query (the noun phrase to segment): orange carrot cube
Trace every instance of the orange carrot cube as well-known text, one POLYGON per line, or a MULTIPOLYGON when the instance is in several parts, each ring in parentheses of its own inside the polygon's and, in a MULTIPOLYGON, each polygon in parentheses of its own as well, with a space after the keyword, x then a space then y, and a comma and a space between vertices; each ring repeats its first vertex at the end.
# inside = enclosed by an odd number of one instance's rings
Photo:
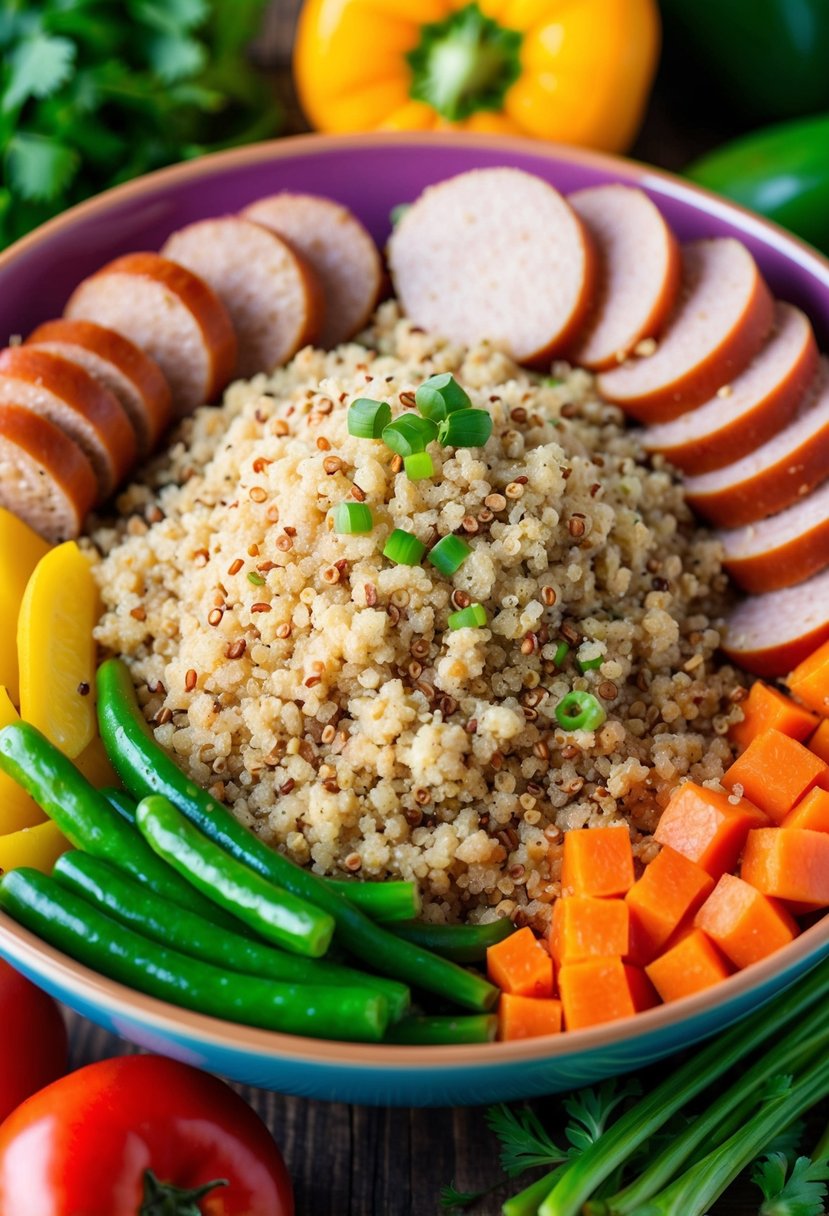
POLYGON ((758 679, 751 687, 748 697, 741 705, 744 715, 743 721, 732 726, 729 731, 729 738, 742 750, 760 733, 773 728, 801 742, 814 730, 817 720, 815 715, 796 703, 773 687, 758 679))
POLYGON ((638 968, 625 963, 618 957, 588 959, 562 965, 559 972, 559 987, 566 1028, 571 1031, 630 1016, 653 1003, 654 999, 650 986, 643 983, 644 978, 638 968))
POLYGON ((515 994, 503 993, 500 999, 498 1009, 498 1038, 502 1041, 523 1039, 560 1033, 562 1027, 562 1003, 556 999, 538 999, 515 994))
POLYGON ((811 751, 829 765, 829 719, 821 722, 815 732, 808 741, 808 746, 811 751))
POLYGON ((783 821, 781 827, 786 828, 799 828, 825 832, 829 832, 829 791, 817 787, 812 789, 806 797, 796 804, 783 821))
POLYGON ((625 897, 630 913, 631 958, 636 962, 650 962, 679 926, 696 911, 714 888, 714 879, 700 866, 666 844, 625 897))
POLYGON ((829 642, 826 642, 799 664, 790 675, 787 682, 791 691, 799 700, 825 717, 829 717, 829 642))
POLYGON ((561 883, 565 894, 605 897, 623 896, 634 883, 633 857, 629 834, 625 826, 572 830, 565 833, 561 883))
POLYGON ((807 829, 787 828, 768 828, 751 831, 747 838, 740 876, 765 895, 792 902, 797 912, 820 909, 829 905, 829 834, 807 829))
POLYGON ((696 914, 693 926, 704 931, 735 966, 742 968, 760 960, 793 940, 799 931, 797 924, 786 909, 764 895, 741 878, 728 874, 721 877, 715 889, 696 914))
POLYGON ((663 1001, 668 1002, 688 996, 713 986, 731 975, 730 965, 706 935, 700 929, 695 929, 683 936, 672 946, 645 968, 645 972, 663 1001))
POLYGON ((551 957, 537 939, 529 927, 525 927, 493 946, 487 948, 487 969, 490 980, 500 988, 503 992, 537 998, 548 998, 553 996, 553 966, 551 957))
POLYGON ((657 842, 672 848, 694 862, 716 879, 735 868, 749 830, 767 825, 769 819, 745 797, 733 804, 726 794, 708 789, 693 782, 686 782, 675 790, 663 812, 654 835, 657 842))
POLYGON ((770 729, 755 737, 744 752, 729 768, 722 779, 724 787, 732 789, 739 784, 746 798, 753 802, 775 822, 779 824, 792 808, 820 779, 829 770, 829 766, 802 744, 774 729, 770 729))
POLYGON ((622 899, 601 899, 589 896, 571 896, 557 900, 553 908, 550 936, 550 952, 557 965, 596 956, 627 955, 629 947, 629 915, 627 906, 622 899))

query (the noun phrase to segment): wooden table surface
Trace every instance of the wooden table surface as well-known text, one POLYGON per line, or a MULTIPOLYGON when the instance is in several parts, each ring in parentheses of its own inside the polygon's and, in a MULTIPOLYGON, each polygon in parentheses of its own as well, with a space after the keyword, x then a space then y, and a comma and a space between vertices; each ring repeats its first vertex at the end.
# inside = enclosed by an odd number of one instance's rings
MULTIPOLYGON (((358 1107, 296 1099, 240 1087, 240 1091, 263 1116, 282 1148, 295 1184, 297 1216, 438 1216, 440 1187, 452 1181, 462 1190, 480 1190, 499 1180, 495 1139, 485 1128, 481 1108, 422 1110, 358 1107)), ((671 92, 671 71, 663 71, 633 156, 675 170, 737 129, 732 117, 722 112, 701 116, 695 100, 671 92)), ((286 128, 290 133, 306 129, 293 94, 288 68, 295 16, 300 0, 273 0, 254 57, 269 69, 286 112, 286 128)), ((84 1020, 69 1014, 74 1066, 132 1049, 84 1020)), ((711 1216, 748 1216, 757 1212, 757 1191, 748 1184, 738 1186, 712 1210, 711 1216)), ((495 1191, 471 1210, 477 1216, 498 1216, 502 1199, 520 1188, 519 1183, 495 1191)), ((556 1098, 534 1104, 553 1130, 559 1121, 560 1107, 556 1098)))

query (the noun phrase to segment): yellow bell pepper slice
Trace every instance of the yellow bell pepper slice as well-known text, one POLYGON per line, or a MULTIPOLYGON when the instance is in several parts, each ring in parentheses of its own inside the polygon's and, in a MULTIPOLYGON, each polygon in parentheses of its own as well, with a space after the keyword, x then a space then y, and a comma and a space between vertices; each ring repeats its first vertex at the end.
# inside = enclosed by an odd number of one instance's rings
POLYGON ((49 544, 7 509, 0 508, 0 682, 15 705, 19 704, 19 686, 16 632, 19 610, 27 583, 38 562, 49 550, 49 544))
POLYGON ((72 847, 69 841, 62 835, 53 821, 47 820, 42 824, 0 836, 0 874, 23 866, 34 868, 44 873, 50 873, 58 857, 72 847))
POLYGON ((294 51, 294 75, 302 105, 313 126, 327 132, 448 129, 524 135, 620 152, 632 143, 643 113, 658 60, 661 28, 656 0, 304 0, 294 51))
POLYGON ((75 759, 89 746, 97 732, 94 702, 95 645, 92 632, 98 616, 98 594, 90 564, 74 542, 69 541, 51 550, 39 562, 26 587, 18 621, 18 655, 20 674, 21 717, 35 726, 70 759, 75 759))
MULTIPOLYGON (((34 800, 7 774, 0 770, 0 835, 16 832, 42 823, 46 817, 44 813, 34 800)), ((17 721, 19 717, 5 688, 0 686, 0 730, 17 721)))

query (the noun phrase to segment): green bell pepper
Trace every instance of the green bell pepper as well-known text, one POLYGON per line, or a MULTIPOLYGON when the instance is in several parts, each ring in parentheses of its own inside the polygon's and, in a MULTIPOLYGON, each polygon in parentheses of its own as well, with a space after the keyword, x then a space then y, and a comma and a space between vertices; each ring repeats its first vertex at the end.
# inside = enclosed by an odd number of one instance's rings
POLYGON ((691 180, 775 221, 829 254, 829 118, 828 114, 781 124, 752 133, 727 144, 689 165, 684 172, 691 180))
POLYGON ((665 29, 666 51, 681 48, 683 60, 690 52, 704 73, 699 85, 707 90, 712 83, 744 114, 762 121, 773 121, 817 112, 829 107, 829 2, 825 0, 661 0, 665 29))

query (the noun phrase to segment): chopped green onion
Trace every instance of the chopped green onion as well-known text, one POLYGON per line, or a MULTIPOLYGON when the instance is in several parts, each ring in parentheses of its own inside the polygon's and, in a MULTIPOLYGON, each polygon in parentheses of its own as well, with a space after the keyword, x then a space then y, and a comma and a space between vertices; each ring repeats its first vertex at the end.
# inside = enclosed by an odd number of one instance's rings
POLYGON ((570 646, 565 642, 561 641, 557 646, 553 660, 553 661, 557 667, 562 667, 570 650, 570 646))
POLYGON ((591 658, 583 660, 577 657, 576 664, 580 672, 583 674, 587 671, 600 668, 604 660, 604 656, 600 655, 591 658))
POLYGON ((401 529, 396 529, 391 533, 383 550, 383 555, 394 563, 412 566, 419 564, 426 550, 426 546, 417 537, 401 529))
POLYGON ((364 398, 359 398, 352 402, 349 408, 347 416, 347 428, 350 435, 361 438, 379 439, 382 435, 383 429, 391 422, 391 409, 388 403, 364 398))
POLYGON ((382 434, 382 440, 391 450, 402 457, 425 451, 427 445, 435 439, 437 434, 437 426, 431 420, 409 413, 401 416, 384 427, 382 434))
POLYGON ((410 480, 415 481, 429 478, 434 475, 434 467, 431 455, 426 452, 417 452, 404 457, 404 469, 410 480))
POLYGON ((436 422, 443 421, 450 413, 471 407, 471 400, 466 392, 450 373, 431 376, 416 390, 415 397, 416 405, 422 415, 436 422))
POLYGON ((593 694, 581 691, 572 691, 565 695, 555 708, 555 717, 560 726, 567 730, 594 730, 601 726, 608 716, 604 708, 593 694))
POLYGON ((265 585, 265 579, 261 574, 256 571, 251 571, 247 573, 247 578, 250 583, 257 586, 261 586, 265 585))
POLYGON ((471 553, 471 548, 461 539, 454 535, 450 534, 445 536, 433 546, 428 555, 428 560, 443 574, 449 576, 453 575, 471 553))
POLYGON ((487 621, 486 611, 480 603, 472 603, 467 607, 449 615, 448 624, 450 629, 455 630, 467 627, 480 627, 486 625, 487 621))
POLYGON ((370 507, 364 504, 348 502, 339 502, 333 509, 332 514, 335 534, 354 534, 371 532, 373 527, 373 517, 370 507))
POLYGON ((450 414, 440 424, 438 431, 438 441, 443 445, 459 447, 479 447, 485 445, 492 433, 493 425, 492 416, 488 411, 480 409, 460 409, 450 414))
POLYGON ((393 227, 396 227, 405 214, 412 205, 409 203, 402 203, 394 206, 391 210, 389 215, 390 221, 393 227))
POLYGON ((551 376, 544 378, 542 382, 545 386, 552 387, 556 387, 560 386, 565 382, 562 378, 551 376))

